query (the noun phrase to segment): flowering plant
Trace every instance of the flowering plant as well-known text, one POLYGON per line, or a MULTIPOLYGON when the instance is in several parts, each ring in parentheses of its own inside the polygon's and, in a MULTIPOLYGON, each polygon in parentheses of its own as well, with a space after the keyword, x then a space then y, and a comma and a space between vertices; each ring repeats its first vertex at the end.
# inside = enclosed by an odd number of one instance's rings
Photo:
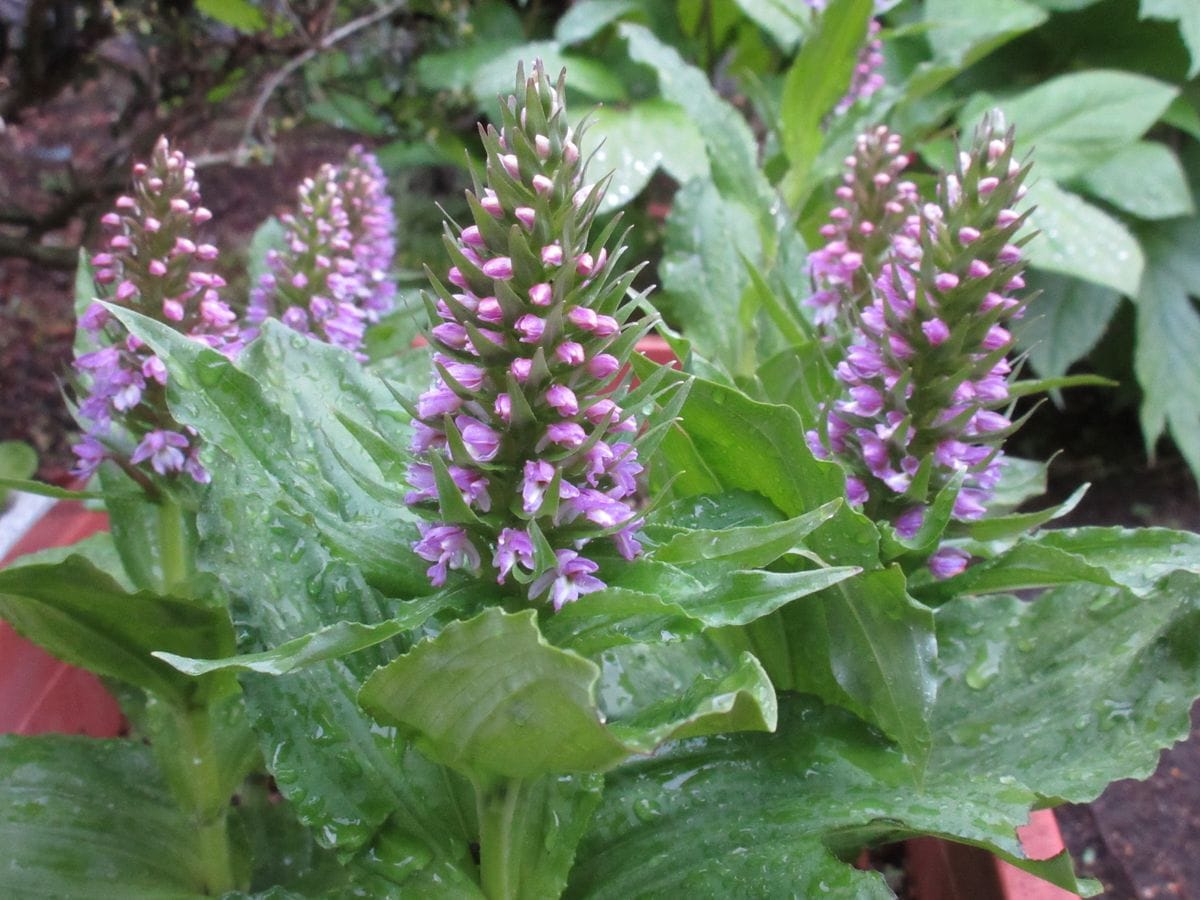
POLYGON ((811 323, 792 320, 781 271, 751 273, 759 302, 778 324, 777 351, 753 371, 727 372, 721 354, 742 336, 669 331, 640 292, 617 223, 597 224, 606 181, 587 182, 588 128, 567 118, 565 89, 536 64, 481 135, 488 159, 467 199, 471 220, 446 223, 446 260, 429 269, 427 349, 381 369, 361 364, 361 331, 385 304, 390 218, 372 161, 360 152, 301 186, 298 210, 239 321, 208 249, 190 231, 204 221, 188 161, 162 144, 114 215, 80 324, 90 343, 77 359, 82 471, 97 470, 113 531, 0 571, 0 613, 31 639, 112 679, 139 740, 0 739, 0 816, 9 856, 0 883, 9 894, 85 895, 101 883, 127 896, 366 896, 890 895, 880 875, 847 865, 865 845, 930 833, 984 847, 1063 886, 1078 888, 1067 859, 1025 860, 1013 834, 1031 808, 1094 795, 1111 779, 1148 770, 1159 748, 1183 731, 1200 676, 1191 638, 1200 594, 1200 537, 1162 529, 1043 529, 1069 506, 1014 513, 1037 489, 1043 467, 1004 456, 1011 398, 1046 387, 1013 380, 1008 321, 1022 312, 1023 165, 1007 132, 991 119, 931 189, 901 179, 909 164, 897 134, 871 129, 853 144, 820 247, 809 256, 811 323), (683 371, 641 357, 636 341, 655 326, 667 334, 683 371))

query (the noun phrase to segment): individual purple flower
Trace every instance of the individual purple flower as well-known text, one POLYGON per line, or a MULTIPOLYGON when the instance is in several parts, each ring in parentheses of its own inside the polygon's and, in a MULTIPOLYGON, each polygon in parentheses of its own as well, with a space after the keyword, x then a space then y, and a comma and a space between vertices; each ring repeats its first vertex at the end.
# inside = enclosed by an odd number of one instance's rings
POLYGON ((432 526, 421 524, 420 528, 421 538, 414 546, 414 551, 422 558, 435 564, 426 571, 433 585, 439 587, 445 584, 449 570, 465 569, 472 571, 478 570, 481 562, 479 553, 462 527, 448 525, 432 526))
POLYGON ((581 556, 575 551, 567 549, 558 549, 556 553, 557 565, 542 574, 532 584, 530 590, 531 597, 547 593, 555 611, 560 610, 565 604, 576 601, 579 596, 604 589, 606 584, 592 574, 600 568, 596 563, 581 556))
POLYGON ((326 164, 298 187, 296 211, 281 217, 286 230, 282 248, 267 254, 268 271, 252 289, 245 319, 251 324, 245 333, 247 340, 255 336, 262 321, 275 314, 292 329, 356 352, 360 357, 367 326, 392 309, 395 288, 389 274, 394 252, 394 220, 385 177, 374 156, 355 146, 340 165, 326 164))
MULTIPOLYGON (((109 236, 107 249, 92 256, 93 275, 99 294, 161 322, 210 347, 232 356, 241 345, 237 317, 219 294, 226 282, 209 267, 218 255, 213 245, 197 241, 196 229, 211 217, 201 203, 193 165, 162 137, 155 146, 149 161, 134 165, 132 191, 118 198, 115 210, 100 219, 109 236)), ((98 303, 91 304, 78 321, 92 349, 79 354, 74 362, 79 413, 87 432, 76 448, 79 475, 90 476, 104 459, 111 458, 129 466, 142 465, 162 478, 183 472, 202 484, 209 478, 198 458, 194 434, 185 431, 168 412, 165 389, 170 377, 165 363, 98 303)))
MULTIPOLYGON (((1013 341, 1004 321, 1021 313, 1025 301, 1008 296, 1021 279, 1021 256, 1015 234, 1023 219, 1011 212, 1024 193, 1022 182, 1026 172, 1013 158, 1012 133, 1002 134, 989 118, 979 132, 970 151, 961 154, 955 171, 942 177, 936 204, 909 197, 907 207, 890 210, 887 227, 871 230, 872 238, 886 238, 891 249, 867 255, 854 277, 868 279, 865 292, 849 281, 839 284, 836 302, 844 324, 844 357, 835 370, 843 395, 826 408, 823 426, 808 437, 821 456, 836 456, 848 469, 848 498, 876 519, 890 521, 901 538, 912 538, 924 521, 926 506, 938 492, 958 483, 950 518, 961 523, 983 518, 1004 464, 1000 443, 1013 424, 998 408, 1010 402, 1007 378, 1012 368, 1004 357, 1013 341), (926 457, 932 464, 925 479, 915 479, 926 457)), ((961 571, 969 559, 962 550, 942 548, 928 560, 937 578, 961 571)))
MULTIPOLYGON (((621 408, 623 387, 613 392, 612 377, 627 365, 632 330, 649 328, 648 323, 628 324, 621 307, 634 274, 617 265, 623 250, 588 236, 603 193, 585 182, 577 135, 566 122, 563 81, 553 86, 539 64, 503 107, 498 125, 484 129, 487 183, 467 195, 473 220, 448 230, 446 279, 432 278, 430 342, 434 350, 435 375, 431 387, 419 396, 412 447, 419 460, 410 470, 408 502, 433 518, 451 518, 433 472, 444 466, 477 518, 465 524, 438 523, 423 530, 418 552, 431 562, 443 560, 444 527, 456 542, 466 541, 489 561, 498 584, 520 583, 530 601, 550 603, 555 609, 603 586, 597 562, 580 554, 602 541, 629 560, 639 555, 637 421, 621 408)), ((439 587, 452 564, 429 570, 439 587)))

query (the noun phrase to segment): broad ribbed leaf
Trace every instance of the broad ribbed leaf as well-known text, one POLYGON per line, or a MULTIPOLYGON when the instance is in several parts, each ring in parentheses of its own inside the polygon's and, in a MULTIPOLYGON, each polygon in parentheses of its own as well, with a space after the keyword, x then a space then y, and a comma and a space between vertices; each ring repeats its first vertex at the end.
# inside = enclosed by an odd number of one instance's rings
POLYGON ((1031 364, 1040 375, 1051 377, 1065 374, 1071 365, 1088 354, 1103 335, 1120 302, 1121 296, 1117 290, 1077 278, 1033 270, 1027 277, 1033 296, 1022 319, 1014 323, 1012 330, 1021 349, 1028 351, 1031 364))
POLYGON ((0 895, 13 898, 86 897, 98 900, 159 900, 196 898, 206 893, 198 864, 193 826, 174 804, 160 778, 149 748, 135 741, 56 736, 25 737, 0 735, 0 872, 0 895))
POLYGON ((1165 145, 1157 142, 1138 141, 1122 149, 1109 159, 1085 174, 1081 180, 1087 192, 1143 219, 1159 220, 1191 215, 1195 209, 1185 173, 1175 153, 1165 145))
POLYGON ((699 352, 728 371, 735 372, 747 338, 739 328, 730 326, 738 319, 743 294, 751 283, 743 259, 760 260, 762 249, 753 214, 740 202, 723 198, 716 185, 704 179, 694 179, 677 192, 668 221, 661 272, 670 308, 699 352))
POLYGON ((710 172, 703 137, 681 107, 659 99, 650 99, 619 107, 600 106, 589 114, 588 141, 597 147, 590 164, 593 178, 612 173, 600 209, 606 212, 622 207, 636 197, 660 168, 682 185, 694 178, 708 179, 710 172))
POLYGON ((1041 179, 1068 179, 1081 175, 1139 139, 1161 116, 1179 91, 1175 86, 1133 73, 1094 69, 1059 76, 999 103, 1008 123, 1016 127, 1018 147, 1036 149, 1037 171, 1041 179))
POLYGON ((1120 222, 1074 195, 1059 188, 1051 181, 1042 179, 1030 187, 1028 202, 1032 208, 1028 220, 1029 228, 1040 233, 1029 245, 1029 260, 1035 267, 1075 277, 1110 288, 1131 296, 1137 293, 1146 259, 1137 240, 1120 222))
MULTIPOLYGON (((670 745, 652 760, 623 766, 613 773, 569 887, 568 897, 620 897, 639 892, 656 895, 821 896, 890 897, 878 874, 855 871, 848 864, 862 844, 928 833, 976 844, 1013 860, 1021 854, 1013 831, 1044 798, 1088 801, 1115 778, 1148 775, 1161 749, 1188 732, 1188 708, 1200 688, 1200 656, 1192 639, 1200 620, 1200 577, 1176 572, 1140 598, 1126 591, 1079 585, 1055 589, 1031 603, 1007 597, 956 600, 938 612, 942 680, 934 717, 934 745, 922 779, 880 736, 846 713, 802 696, 784 701, 777 735, 740 734, 670 745)), ((1048 862, 1018 864, 1079 892, 1064 856, 1048 862)))
MULTIPOLYGON (((879 872, 860 871, 849 865, 862 845, 927 833, 951 836, 1013 855, 1020 853, 1014 832, 1037 797, 1020 786, 974 777, 970 769, 946 772, 919 785, 900 754, 878 734, 848 713, 803 695, 784 698, 777 734, 737 734, 671 745, 650 761, 627 764, 609 776, 603 801, 582 844, 566 895, 570 898, 622 898, 630 896, 771 896, 892 898, 879 872)), ((1068 867, 1059 861, 1031 866, 1074 888, 1068 867)))
POLYGON ((199 431, 208 469, 226 471, 225 486, 242 493, 252 508, 241 513, 267 517, 270 505, 279 503, 290 513, 310 518, 324 543, 357 561, 369 578, 398 593, 429 592, 423 563, 410 552, 416 519, 400 500, 386 505, 370 495, 347 469, 349 465, 380 480, 377 467, 338 418, 339 413, 368 424, 405 446, 407 416, 381 381, 349 361, 346 351, 305 338, 272 320, 264 323, 261 336, 234 363, 164 325, 115 305, 111 311, 162 358, 171 373, 167 396, 175 417, 199 431))
POLYGON ((673 47, 663 43, 646 27, 623 22, 618 27, 619 34, 627 41, 630 57, 636 62, 650 67, 657 73, 659 92, 663 98, 683 108, 706 142, 714 180, 724 196, 740 201, 750 208, 767 210, 774 195, 757 162, 758 147, 750 128, 741 114, 717 94, 705 73, 685 61, 673 47))
POLYGON ((537 777, 544 774, 602 772, 634 753, 645 753, 673 735, 693 733, 692 728, 736 727, 773 722, 773 693, 764 675, 756 679, 745 674, 745 662, 732 674, 715 678, 678 702, 628 723, 614 722, 609 728, 595 696, 601 670, 594 662, 546 643, 537 628, 533 610, 511 615, 493 608, 472 619, 455 623, 370 676, 360 694, 361 704, 383 722, 395 724, 432 758, 478 780, 537 777))

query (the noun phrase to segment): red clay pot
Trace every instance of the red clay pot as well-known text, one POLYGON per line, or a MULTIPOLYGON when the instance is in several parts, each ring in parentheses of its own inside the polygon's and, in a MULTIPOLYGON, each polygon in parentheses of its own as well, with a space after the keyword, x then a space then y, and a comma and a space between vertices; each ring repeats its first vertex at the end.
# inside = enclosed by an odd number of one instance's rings
MULTIPOLYGON (((95 675, 56 659, 19 636, 5 622, 0 622, 0 733, 35 734, 50 732, 85 734, 97 737, 110 737, 118 735, 123 725, 119 707, 95 675)), ((0 563, 4 565, 24 554, 52 547, 67 546, 108 527, 108 515, 87 510, 77 501, 56 503, 23 537, 0 563)))

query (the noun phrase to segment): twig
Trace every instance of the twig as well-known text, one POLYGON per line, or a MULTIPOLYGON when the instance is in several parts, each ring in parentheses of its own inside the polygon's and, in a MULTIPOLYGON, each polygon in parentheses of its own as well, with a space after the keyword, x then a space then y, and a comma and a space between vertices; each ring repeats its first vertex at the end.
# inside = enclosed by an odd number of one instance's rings
POLYGON ((248 116, 241 138, 235 152, 235 157, 241 165, 249 157, 249 147, 269 99, 282 83, 298 69, 321 52, 363 29, 396 13, 406 5, 406 0, 397 0, 368 15, 358 18, 331 32, 314 45, 299 54, 274 73, 268 77, 248 116))

